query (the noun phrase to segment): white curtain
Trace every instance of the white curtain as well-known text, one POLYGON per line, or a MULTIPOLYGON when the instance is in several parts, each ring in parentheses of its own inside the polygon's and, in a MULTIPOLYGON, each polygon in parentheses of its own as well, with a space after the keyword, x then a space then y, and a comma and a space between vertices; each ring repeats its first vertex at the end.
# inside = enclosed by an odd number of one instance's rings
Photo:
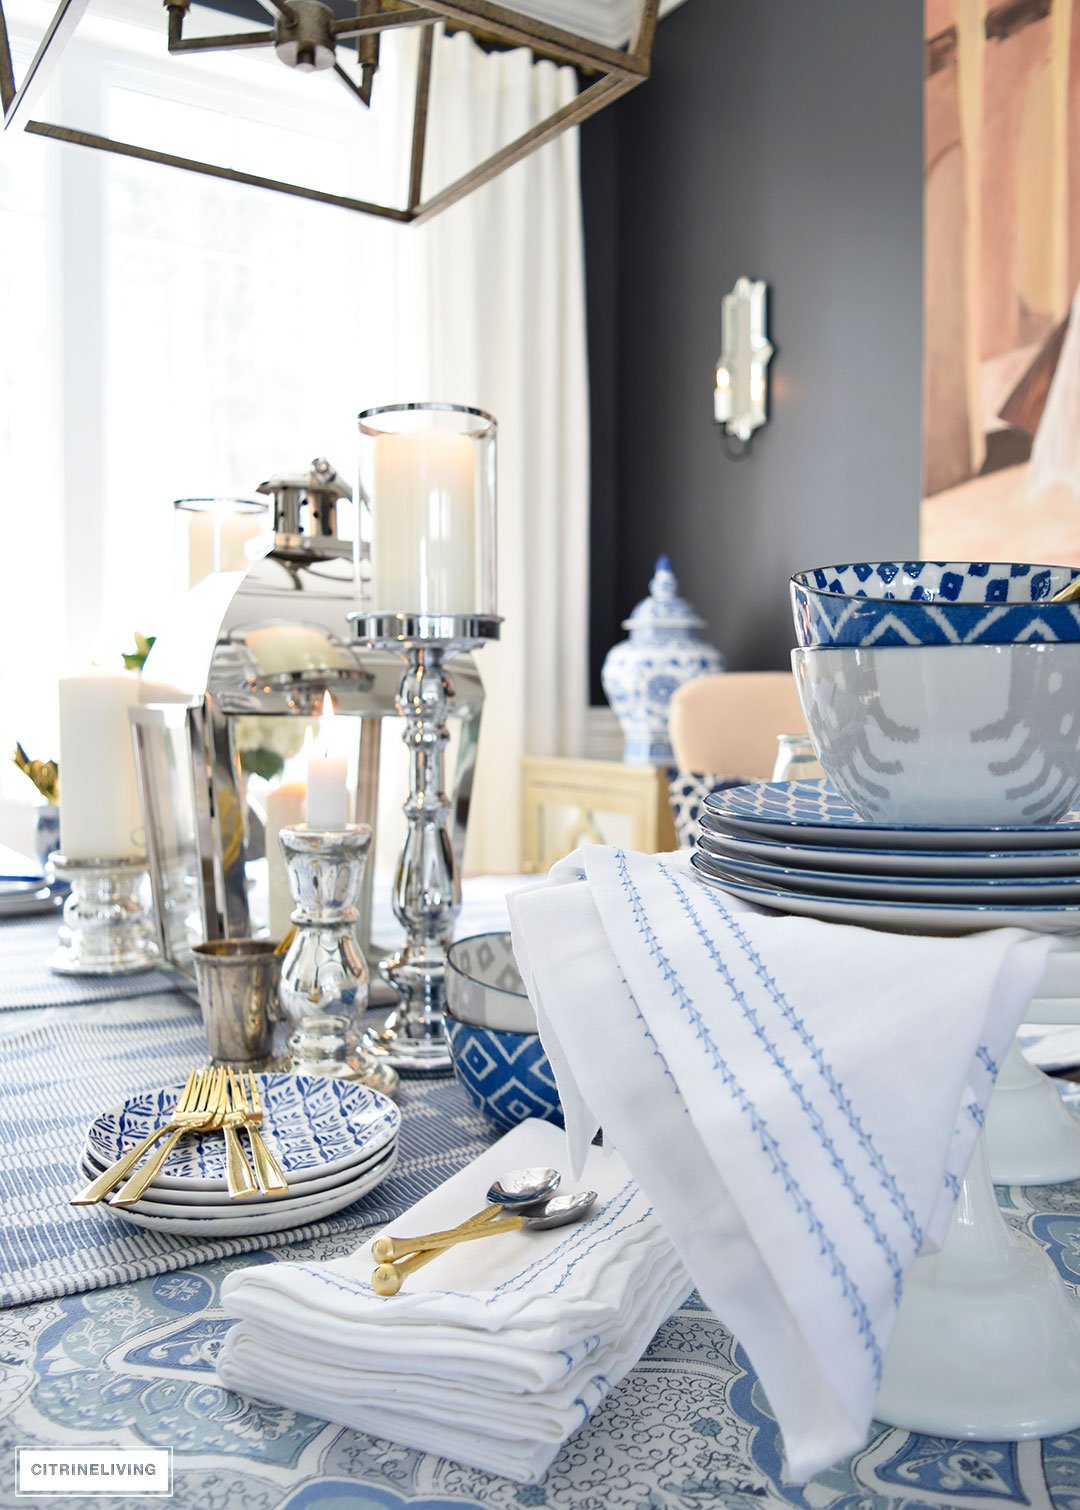
MULTIPOLYGON (((417 275, 400 322, 418 352, 426 350, 427 398, 476 404, 498 419, 499 608, 504 618, 501 641, 477 653, 487 696, 466 862, 471 872, 511 872, 520 868, 521 755, 581 753, 587 700, 588 523, 588 405, 583 258, 577 133, 569 131, 414 233, 417 275)), ((425 182, 439 187, 575 97, 574 74, 549 63, 532 64, 524 50, 488 57, 463 33, 444 44, 434 80, 425 182)))

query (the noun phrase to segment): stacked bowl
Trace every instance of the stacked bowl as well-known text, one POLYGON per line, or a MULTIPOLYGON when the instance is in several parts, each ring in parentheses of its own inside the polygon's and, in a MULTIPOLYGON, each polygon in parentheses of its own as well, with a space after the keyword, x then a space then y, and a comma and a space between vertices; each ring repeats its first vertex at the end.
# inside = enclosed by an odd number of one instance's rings
POLYGON ((694 865, 705 878, 758 902, 816 916, 933 932, 1014 924, 1062 931, 1080 928, 1080 818, 1069 811, 1080 804, 1080 603, 1052 601, 1080 572, 1075 567, 967 562, 870 562, 819 568, 794 575, 791 593, 797 640, 791 661, 807 727, 828 781, 821 783, 755 783, 708 799, 694 865))
POLYGON ((448 949, 446 982, 447 996, 446 1029, 455 1075, 476 1108, 504 1131, 531 1117, 564 1125, 556 1081, 538 1035, 536 1017, 514 956, 510 933, 494 932, 458 940, 448 949))
POLYGON ((1019 825, 1052 822, 1070 809, 1080 793, 1080 604, 1049 601, 1080 573, 1069 567, 967 563, 875 563, 822 568, 797 574, 790 585, 798 645, 791 663, 808 728, 824 770, 861 817, 894 823, 958 825, 1019 825))

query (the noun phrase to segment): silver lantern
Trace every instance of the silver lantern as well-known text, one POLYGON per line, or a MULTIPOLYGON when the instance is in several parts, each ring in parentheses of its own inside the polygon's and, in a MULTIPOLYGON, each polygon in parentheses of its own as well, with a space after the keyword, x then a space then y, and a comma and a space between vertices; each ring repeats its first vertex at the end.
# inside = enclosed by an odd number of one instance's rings
MULTIPOLYGON (((402 721, 396 703, 402 664, 392 652, 358 647, 348 615, 357 613, 360 596, 352 543, 337 536, 339 503, 352 492, 323 459, 302 475, 274 477, 258 489, 273 499, 274 531, 245 572, 215 573, 187 592, 175 620, 156 641, 143 670, 143 703, 131 713, 159 944, 163 958, 193 981, 192 947, 216 939, 281 935, 287 926, 290 905, 276 829, 304 819, 294 775, 306 732, 330 693, 335 713, 357 720, 352 749, 356 798, 353 821, 371 826, 374 841, 360 904, 358 942, 373 965, 396 946, 372 938, 372 886, 379 872, 394 872, 401 834, 387 831, 379 842, 379 772, 384 720, 402 721)), ((461 864, 484 696, 471 656, 455 661, 454 756, 451 787, 453 848, 461 864)), ((405 791, 394 792, 394 812, 405 791)))

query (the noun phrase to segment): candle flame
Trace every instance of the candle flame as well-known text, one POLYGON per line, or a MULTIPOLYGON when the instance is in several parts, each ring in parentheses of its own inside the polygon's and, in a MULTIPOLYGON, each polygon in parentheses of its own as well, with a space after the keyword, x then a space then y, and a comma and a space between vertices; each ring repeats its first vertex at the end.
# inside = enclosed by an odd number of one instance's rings
POLYGON ((320 752, 325 756, 329 756, 332 752, 334 741, 334 732, 336 717, 334 706, 330 694, 326 691, 322 702, 318 723, 317 742, 320 752))

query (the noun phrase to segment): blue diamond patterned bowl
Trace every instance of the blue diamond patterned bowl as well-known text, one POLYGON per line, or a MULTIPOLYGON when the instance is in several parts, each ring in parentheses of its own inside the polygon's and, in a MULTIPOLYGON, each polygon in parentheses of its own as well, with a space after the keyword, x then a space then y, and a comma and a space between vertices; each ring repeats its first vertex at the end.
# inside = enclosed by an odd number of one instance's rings
POLYGON ((458 941, 448 950, 446 1031, 456 1076, 477 1109, 504 1130, 532 1117, 564 1125, 555 1079, 536 1030, 536 1019, 514 958, 509 933, 496 933, 458 941))
POLYGON ((794 574, 789 591, 799 647, 876 647, 1080 641, 1080 603, 1050 603, 1054 594, 1080 574, 1075 567, 1012 563, 911 561, 907 562, 867 562, 815 568, 794 574))

